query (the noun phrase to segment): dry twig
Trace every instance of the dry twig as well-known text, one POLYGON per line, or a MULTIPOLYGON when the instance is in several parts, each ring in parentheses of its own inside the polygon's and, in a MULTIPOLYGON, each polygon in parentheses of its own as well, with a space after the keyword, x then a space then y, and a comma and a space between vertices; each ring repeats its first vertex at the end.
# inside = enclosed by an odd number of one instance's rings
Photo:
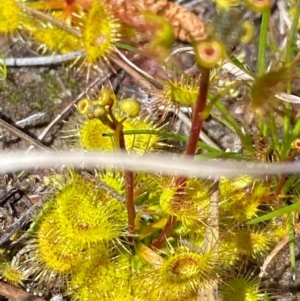
POLYGON ((45 301, 45 300, 41 298, 30 294, 22 290, 9 285, 2 282, 0 282, 0 295, 4 296, 10 299, 18 301, 45 301))

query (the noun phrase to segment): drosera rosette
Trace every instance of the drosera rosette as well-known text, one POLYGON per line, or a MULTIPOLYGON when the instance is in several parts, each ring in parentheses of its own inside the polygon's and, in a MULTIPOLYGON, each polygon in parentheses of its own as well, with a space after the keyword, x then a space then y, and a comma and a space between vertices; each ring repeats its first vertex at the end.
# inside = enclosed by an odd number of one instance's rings
POLYGON ((260 288, 260 279, 255 275, 255 271, 251 272, 243 272, 239 271, 237 275, 231 275, 229 279, 224 279, 223 283, 219 286, 219 295, 220 301, 257 301, 270 300, 266 298, 266 292, 260 288))
POLYGON ((37 20, 30 20, 24 27, 26 31, 32 35, 34 39, 40 43, 39 48, 42 53, 46 53, 48 51, 52 52, 56 52, 64 54, 69 52, 76 51, 83 49, 83 45, 81 39, 69 32, 53 24, 49 23, 45 23, 41 21, 37 20))
MULTIPOLYGON (((130 152, 141 154, 147 151, 150 151, 161 145, 159 136, 154 131, 160 129, 148 118, 138 117, 126 119, 123 123, 125 135, 125 141, 126 149, 130 152), (144 131, 144 133, 139 133, 139 131, 144 131)), ((115 141, 114 136, 109 136, 106 134, 113 134, 113 130, 102 122, 100 119, 95 118, 93 119, 86 119, 79 127, 79 138, 83 149, 92 150, 113 151, 115 148, 115 141)))
POLYGON ((221 250, 226 254, 226 250, 236 255, 236 261, 248 259, 260 259, 267 254, 272 248, 275 244, 275 239, 270 236, 270 232, 265 229, 261 229, 257 227, 252 228, 248 227, 244 227, 242 228, 233 230, 225 236, 222 242, 221 250))
POLYGON ((36 234, 36 250, 37 258, 43 265, 45 269, 58 273, 67 273, 71 271, 71 269, 75 267, 80 259, 82 259, 83 255, 81 248, 77 243, 61 231, 61 227, 57 212, 55 210, 46 215, 40 225, 38 230, 36 234))
POLYGON ((191 251, 183 247, 179 247, 174 249, 166 251, 165 254, 161 254, 161 260, 155 260, 152 266, 150 265, 146 266, 133 275, 133 284, 132 284, 134 295, 148 301, 160 300, 164 301, 175 300, 183 300, 195 297, 199 288, 209 288, 218 277, 218 265, 217 254, 213 251, 203 254, 191 251))
POLYGON ((162 128, 154 123, 156 122, 150 120, 150 117, 144 116, 138 116, 134 118, 129 118, 124 121, 125 142, 126 148, 129 152, 132 152, 138 154, 142 154, 148 152, 154 151, 160 148, 164 145, 161 141, 161 137, 154 132, 162 128), (131 134, 127 134, 126 131, 131 131, 131 134))
POLYGON ((103 255, 94 257, 90 260, 85 260, 80 264, 80 268, 73 273, 70 287, 73 294, 72 300, 89 301, 96 301, 100 300, 117 301, 121 300, 128 301, 133 301, 130 290, 130 285, 129 285, 131 274, 129 254, 115 254, 111 251, 103 255))
POLYGON ((182 74, 179 79, 169 80, 164 83, 163 90, 163 94, 160 98, 159 105, 165 106, 166 108, 171 107, 185 106, 192 107, 195 105, 199 91, 199 86, 198 81, 190 77, 185 74, 182 74))
POLYGON ((31 30, 36 37, 51 49, 57 50, 59 44, 64 43, 63 52, 67 52, 67 49, 74 50, 85 50, 88 63, 95 63, 96 61, 107 60, 107 56, 115 49, 113 43, 118 41, 120 37, 120 31, 121 27, 110 8, 105 1, 60 1, 41 1, 28 4, 34 8, 47 11, 49 19, 54 18, 53 25, 56 18, 61 23, 60 28, 48 26, 39 29, 38 27, 32 25, 31 30), (56 40, 54 35, 57 34, 56 40))
POLYGON ((114 151, 114 137, 104 136, 105 134, 114 133, 107 125, 103 124, 101 120, 96 118, 92 119, 88 119, 86 118, 80 126, 79 124, 79 139, 83 149, 88 150, 98 150, 110 152, 114 151))
POLYGON ((155 132, 161 129, 161 126, 156 125, 154 121, 150 121, 150 117, 140 113, 140 105, 135 99, 124 99, 117 103, 117 99, 114 93, 106 88, 103 88, 100 93, 100 97, 95 100, 82 99, 77 106, 79 113, 83 116, 83 120, 78 127, 78 136, 83 149, 88 150, 93 150, 112 151, 119 148, 116 130, 122 122, 122 131, 124 134, 124 138, 126 150, 137 154, 142 154, 147 151, 152 151, 161 145, 160 138, 155 132))
POLYGON ((7 34, 12 32, 19 28, 22 22, 23 17, 25 16, 24 13, 18 4, 21 1, 13 0, 3 0, 1 1, 0 2, 0 34, 7 34))
POLYGON ((68 232, 63 229, 60 220, 59 212, 57 212, 57 208, 55 202, 51 201, 49 206, 43 210, 36 220, 34 227, 31 231, 32 241, 29 243, 34 247, 33 250, 34 256, 30 259, 39 262, 40 270, 47 272, 56 274, 63 278, 69 274, 73 270, 77 268, 78 263, 90 258, 92 252, 100 254, 107 252, 106 247, 101 242, 97 242, 88 246, 88 248, 79 243, 73 236, 70 228, 68 232))
POLYGON ((14 266, 12 262, 3 262, 0 268, 0 271, 1 279, 10 284, 17 287, 19 286, 23 286, 24 285, 23 281, 27 279, 26 278, 23 272, 19 267, 15 266, 14 266))
POLYGON ((110 170, 106 170, 102 171, 96 171, 96 176, 100 181, 104 183, 108 186, 113 190, 121 195, 123 195, 125 190, 124 183, 124 177, 121 172, 110 170))
POLYGON ((221 176, 219 183, 220 193, 220 197, 219 197, 221 205, 220 208, 220 214, 225 217, 226 215, 226 220, 232 220, 232 222, 244 222, 250 220, 256 216, 260 209, 259 207, 264 203, 264 196, 268 195, 270 187, 261 180, 255 179, 249 176, 241 176, 233 180, 221 176))
POLYGON ((120 32, 121 26, 117 19, 116 19, 108 6, 104 1, 92 1, 92 5, 84 21, 84 28, 82 34, 83 38, 84 48, 87 54, 87 58, 88 62, 93 63, 100 59, 107 59, 107 55, 114 50, 113 43, 117 42, 120 38, 120 32))
POLYGON ((197 233, 205 233, 206 221, 208 217, 208 213, 210 198, 209 190, 211 185, 209 181, 203 181, 192 178, 188 179, 183 191, 178 194, 178 185, 176 185, 174 177, 162 177, 161 182, 158 189, 161 193, 159 197, 159 204, 163 214, 175 216, 183 225, 185 227, 191 231, 197 231, 197 233))
POLYGON ((108 240, 104 242, 100 239, 95 242, 91 242, 83 244, 81 240, 76 238, 76 234, 71 227, 67 228, 63 223, 65 219, 61 216, 55 199, 46 204, 46 207, 37 218, 30 232, 31 240, 29 241, 30 255, 18 265, 27 277, 32 277, 34 281, 43 285, 54 285, 57 289, 62 290, 68 288, 73 274, 80 270, 84 261, 98 260, 101 256, 105 256, 113 246, 108 240))
POLYGON ((110 196, 89 180, 73 172, 71 177, 62 190, 55 196, 56 205, 56 209, 62 232, 68 237, 76 241, 78 245, 84 247, 87 245, 98 242, 105 242, 115 240, 127 233, 127 218, 125 205, 119 201, 110 196))

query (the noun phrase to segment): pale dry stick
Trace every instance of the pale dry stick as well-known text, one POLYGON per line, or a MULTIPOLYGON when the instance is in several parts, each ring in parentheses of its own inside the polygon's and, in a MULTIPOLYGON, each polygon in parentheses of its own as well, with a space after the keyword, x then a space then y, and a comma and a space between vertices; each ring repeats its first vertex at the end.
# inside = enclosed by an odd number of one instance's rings
POLYGON ((34 146, 44 150, 46 151, 49 149, 45 146, 39 141, 35 139, 23 132, 18 129, 12 125, 0 118, 0 126, 2 126, 15 135, 20 138, 28 142, 34 146))
POLYGON ((0 295, 7 297, 9 300, 22 301, 46 301, 46 300, 36 296, 30 294, 25 291, 14 287, 9 285, 2 282, 0 282, 0 295))
MULTIPOLYGON (((220 178, 216 177, 213 184, 212 191, 209 208, 209 219, 207 223, 205 237, 204 241, 205 241, 203 249, 204 253, 215 252, 216 256, 218 256, 219 229, 219 192, 220 194, 219 185, 219 179, 220 178)), ((216 280, 212 285, 205 289, 200 289, 199 287, 198 294, 198 301, 218 301, 218 281, 216 280)))
POLYGON ((238 67, 230 62, 225 62, 227 63, 222 64, 222 69, 225 70, 231 74, 235 76, 240 80, 251 81, 253 81, 253 77, 246 73, 238 67))
MULTIPOLYGON (((177 115, 180 120, 190 129, 191 127, 191 121, 183 112, 179 110, 174 108, 167 109, 177 115)), ((200 139, 208 145, 218 150, 221 150, 221 148, 214 142, 202 131, 201 130, 199 137, 200 139)), ((162 110, 165 108, 160 108, 158 109, 162 110)))
POLYGON ((58 152, 51 151, 47 152, 33 152, 25 155, 24 152, 18 152, 0 153, 0 173, 14 172, 25 169, 30 169, 38 167, 43 168, 52 168, 64 166, 72 166, 76 168, 81 168, 83 163, 86 168, 112 168, 118 170, 131 169, 138 172, 141 171, 154 173, 161 172, 167 175, 181 175, 187 177, 195 176, 204 179, 215 177, 225 176, 229 178, 234 178, 241 175, 258 176, 289 174, 300 174, 300 162, 264 163, 241 161, 213 159, 208 160, 173 154, 171 157, 170 154, 145 154, 142 156, 130 155, 120 152, 107 153, 105 152, 78 152, 66 151, 58 152))
POLYGON ((9 67, 15 67, 34 66, 42 66, 54 64, 58 64, 66 62, 72 60, 84 57, 86 52, 82 51, 75 51, 66 54, 60 55, 45 56, 35 57, 13 58, 0 59, 0 65, 3 65, 9 67))
POLYGON ((47 119, 47 114, 44 112, 37 112, 39 113, 35 113, 23 119, 16 121, 15 124, 19 127, 23 128, 27 126, 34 126, 43 122, 47 119))
POLYGON ((290 19, 286 10, 286 1, 284 0, 278 0, 277 3, 279 15, 279 26, 278 28, 281 35, 283 35, 285 34, 285 30, 284 26, 286 25, 288 29, 289 28, 291 27, 292 22, 290 19))
POLYGON ((277 3, 280 19, 280 25, 282 26, 279 26, 280 34, 285 34, 284 24, 285 25, 286 25, 288 29, 290 29, 292 24, 292 22, 287 12, 286 7, 286 1, 284 0, 278 0, 277 3))
POLYGON ((300 97, 292 94, 282 93, 274 95, 279 99, 285 102, 296 104, 300 104, 300 97))
MULTIPOLYGON (((149 81, 148 77, 146 78, 143 73, 142 75, 140 72, 140 68, 136 67, 136 68, 131 67, 127 62, 123 60, 123 58, 120 59, 114 55, 111 55, 110 58, 114 63, 125 71, 140 83, 145 89, 153 91, 154 90, 159 90, 150 82, 149 81)), ((131 64, 132 64, 135 66, 132 62, 131 64)))
POLYGON ((219 179, 217 176, 214 180, 212 188, 212 194, 210 199, 209 212, 209 219, 207 223, 206 231, 205 236, 205 242, 203 247, 204 251, 204 253, 208 253, 215 248, 216 248, 219 240, 219 195, 220 191, 219 186, 219 179))
POLYGON ((114 46, 114 52, 116 52, 122 59, 125 62, 131 67, 135 70, 140 74, 152 81, 155 81, 155 79, 149 74, 141 69, 129 60, 122 52, 118 50, 118 48, 114 46))
POLYGON ((259 275, 259 278, 263 278, 266 273, 266 270, 268 266, 275 256, 288 244, 290 240, 289 236, 285 236, 276 246, 267 257, 264 262, 260 269, 261 271, 259 275))
MULTIPOLYGON (((181 47, 176 49, 172 51, 164 61, 167 63, 175 54, 183 52, 193 54, 194 56, 194 52, 193 47, 189 46, 185 46, 187 47, 181 47)), ((166 73, 167 74, 168 74, 168 70, 167 70, 168 68, 167 67, 163 65, 163 69, 166 73)))

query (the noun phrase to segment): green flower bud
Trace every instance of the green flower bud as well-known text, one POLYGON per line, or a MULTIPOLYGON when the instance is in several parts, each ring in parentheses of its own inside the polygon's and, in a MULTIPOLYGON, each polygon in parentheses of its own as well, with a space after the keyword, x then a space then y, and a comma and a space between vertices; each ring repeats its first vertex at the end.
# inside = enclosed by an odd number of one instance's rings
POLYGON ((100 98, 98 99, 98 103, 100 106, 104 106, 109 105, 110 101, 111 101, 111 97, 112 93, 111 93, 110 89, 104 87, 101 91, 100 98))
POLYGON ((223 43, 216 40, 204 40, 206 41, 201 41, 197 42, 194 44, 194 48, 196 56, 196 59, 199 65, 206 68, 211 68, 215 66, 221 59, 225 57, 226 52, 223 43))
POLYGON ((85 115, 87 115, 89 113, 89 109, 92 105, 92 102, 90 100, 86 99, 83 99, 79 101, 77 105, 77 110, 78 110, 80 114, 85 115))
POLYGON ((119 106, 120 110, 124 113, 129 117, 134 118, 134 117, 139 116, 138 115, 140 111, 140 106, 139 102, 133 99, 129 98, 121 101, 119 106))
POLYGON ((101 120, 101 117, 106 116, 108 113, 106 109, 105 110, 104 106, 103 106, 98 105, 94 107, 94 113, 93 111, 94 118, 100 118, 101 120))
POLYGON ((266 11, 271 8, 272 0, 244 0, 246 6, 247 6, 252 10, 255 12, 260 13, 262 13, 266 11))

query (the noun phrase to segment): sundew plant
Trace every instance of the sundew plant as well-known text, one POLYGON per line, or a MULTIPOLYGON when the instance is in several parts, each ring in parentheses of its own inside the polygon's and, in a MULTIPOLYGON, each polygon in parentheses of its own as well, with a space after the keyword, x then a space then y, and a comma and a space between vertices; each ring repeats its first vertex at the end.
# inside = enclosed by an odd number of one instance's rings
MULTIPOLYGON (((78 155, 78 162, 67 168, 57 170, 43 180, 52 192, 38 209, 25 215, 26 222, 16 221, 0 238, 1 279, 8 289, 18 288, 19 297, 3 293, 0 285, 0 294, 20 300, 38 288, 48 301, 55 294, 61 294, 65 300, 92 301, 255 301, 270 300, 275 293, 265 288, 262 278, 267 257, 283 239, 290 241, 291 267, 296 268, 292 242, 295 233, 296 213, 299 208, 299 175, 285 173, 259 174, 247 167, 278 163, 291 164, 297 160, 300 147, 300 123, 297 108, 300 99, 292 93, 293 82, 298 77, 299 55, 297 31, 299 27, 300 0, 286 2, 290 27, 284 45, 277 42, 270 19, 273 2, 269 0, 214 0, 215 16, 207 23, 179 4, 165 0, 31 0, 1 0, 0 5, 0 33, 3 37, 21 33, 37 43, 40 55, 38 63, 32 58, 1 58, 1 80, 6 80, 11 67, 64 63, 67 69, 77 68, 87 79, 96 71, 105 77, 96 93, 82 94, 60 118, 65 119, 69 113, 76 122, 69 122, 64 134, 70 151, 78 155), (200 177, 187 170, 184 174, 167 172, 157 164, 150 172, 136 166, 121 168, 119 164, 85 165, 80 158, 92 158, 97 152, 134 158, 139 162, 149 159, 151 154, 180 159, 186 156, 201 168, 201 161, 220 167, 219 173, 200 177), (109 74, 123 70, 141 87, 143 92, 152 96, 150 103, 142 102, 138 96, 122 96, 109 80, 109 74), (209 118, 215 119, 227 130, 234 134, 236 147, 227 150, 209 137, 203 137, 203 126, 209 118), (254 62, 251 67, 238 55, 240 46, 251 43, 258 49, 254 62), (193 58, 194 66, 185 70, 174 58, 176 53, 188 52, 193 58), (222 166, 229 161, 242 167, 234 177, 222 173, 222 166), (186 121, 188 133, 175 132, 173 125, 181 119, 186 121), (150 61, 156 72, 144 71, 137 63, 143 59, 150 61), (227 105, 226 99, 244 111, 239 119, 227 105), (248 15, 254 15, 261 21, 255 28, 248 15), (242 99, 235 96, 242 90, 242 99), (175 47, 179 40, 184 46, 175 47)), ((43 144, 43 136, 36 140, 16 132, 46 155, 51 153, 62 154, 59 149, 52 150, 43 144)), ((20 171, 22 164, 11 169, 20 171)))

